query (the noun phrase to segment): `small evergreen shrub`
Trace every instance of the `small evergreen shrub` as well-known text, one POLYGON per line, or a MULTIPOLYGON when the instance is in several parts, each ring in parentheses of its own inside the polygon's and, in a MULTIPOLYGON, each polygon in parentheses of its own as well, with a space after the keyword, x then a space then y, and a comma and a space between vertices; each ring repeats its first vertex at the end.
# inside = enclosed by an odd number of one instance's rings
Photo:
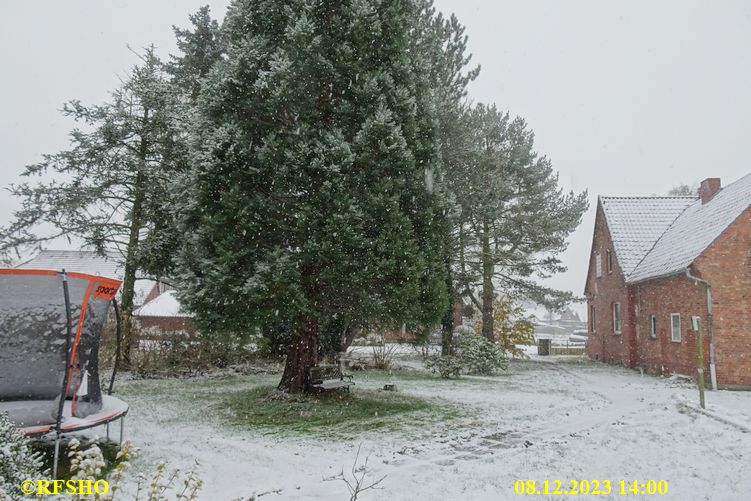
POLYGON ((508 365, 508 361, 502 348, 484 337, 476 334, 462 336, 459 346, 459 351, 461 360, 466 369, 468 374, 481 375, 492 375, 498 370, 506 370, 508 365))
POLYGON ((436 356, 429 357, 426 366, 431 372, 439 374, 442 378, 447 379, 460 376, 463 365, 461 360, 459 357, 452 355, 434 355, 436 356))
POLYGON ((23 496, 20 490, 21 483, 25 480, 34 480, 47 475, 42 470, 42 459, 40 453, 34 453, 29 447, 27 437, 8 420, 7 415, 0 413, 0 500, 20 500, 23 496))

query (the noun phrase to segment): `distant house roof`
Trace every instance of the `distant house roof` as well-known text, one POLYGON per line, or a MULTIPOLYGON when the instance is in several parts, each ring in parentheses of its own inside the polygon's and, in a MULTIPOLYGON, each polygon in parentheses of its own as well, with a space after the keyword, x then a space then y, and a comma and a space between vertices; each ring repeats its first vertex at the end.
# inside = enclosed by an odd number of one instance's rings
POLYGON ((559 319, 560 321, 573 322, 581 322, 581 318, 577 312, 570 308, 565 308, 561 313, 559 319))
POLYGON ((62 270, 83 273, 121 280, 122 276, 121 267, 114 254, 104 257, 92 251, 60 250, 43 250, 34 258, 17 266, 17 268, 62 270))
POLYGON ((175 294, 175 290, 170 290, 160 295, 148 303, 134 311, 134 316, 139 317, 192 317, 191 314, 183 311, 180 303, 175 294))
POLYGON ((634 271, 628 278, 629 283, 680 272, 685 269, 751 205, 751 173, 737 181, 720 190, 711 200, 704 204, 699 199, 685 210, 662 235, 634 271))
POLYGON ((702 200, 691 197, 600 197, 600 199, 618 260, 627 282, 632 283, 677 273, 685 270, 751 203, 751 173, 719 191, 712 199, 702 205, 702 200))
POLYGON ((697 200, 692 197, 600 197, 600 202, 602 206, 613 243, 618 262, 625 277, 629 277, 635 269, 661 236, 684 210, 697 200))
MULTIPOLYGON (((16 268, 35 269, 66 270, 66 271, 84 273, 122 280, 124 273, 117 254, 111 253, 104 257, 92 251, 68 250, 44 250, 30 260, 20 264, 16 268)), ((157 282, 150 279, 137 279, 134 285, 134 305, 142 305, 157 282)))

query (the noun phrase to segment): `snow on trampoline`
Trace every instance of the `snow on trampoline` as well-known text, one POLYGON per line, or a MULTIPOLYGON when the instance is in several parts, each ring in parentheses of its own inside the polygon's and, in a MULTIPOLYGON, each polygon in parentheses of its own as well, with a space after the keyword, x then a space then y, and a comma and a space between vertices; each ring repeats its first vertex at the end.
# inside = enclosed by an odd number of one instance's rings
POLYGON ((51 270, 13 269, 0 269, 0 342, 3 348, 0 352, 0 412, 8 413, 9 419, 29 434, 37 435, 56 430, 57 434, 90 428, 122 417, 128 412, 128 405, 117 398, 102 394, 98 370, 99 340, 109 308, 120 285, 118 280, 80 273, 68 273, 51 270))

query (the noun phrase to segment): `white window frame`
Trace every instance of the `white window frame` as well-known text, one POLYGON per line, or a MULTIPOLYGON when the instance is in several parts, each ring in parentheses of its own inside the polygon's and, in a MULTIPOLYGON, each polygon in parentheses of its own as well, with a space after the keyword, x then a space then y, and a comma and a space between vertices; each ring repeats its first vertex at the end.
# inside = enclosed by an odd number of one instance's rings
POLYGON ((602 257, 600 253, 595 254, 595 265, 596 277, 598 278, 602 277, 602 257))
POLYGON ((613 272, 613 258, 612 251, 607 249, 606 254, 606 259, 607 271, 609 274, 613 272))
POLYGON ((612 309, 613 331, 616 336, 622 334, 622 311, 620 302, 614 302, 612 309))
POLYGON ((680 343, 682 338, 681 333, 681 319, 679 313, 671 313, 670 317, 671 319, 671 341, 673 342, 680 343), (677 318, 677 333, 678 335, 676 340, 676 326, 675 322, 677 318))
POLYGON ((651 315, 649 320, 650 324, 649 323, 650 331, 650 338, 655 339, 657 338, 657 319, 656 315, 651 315))

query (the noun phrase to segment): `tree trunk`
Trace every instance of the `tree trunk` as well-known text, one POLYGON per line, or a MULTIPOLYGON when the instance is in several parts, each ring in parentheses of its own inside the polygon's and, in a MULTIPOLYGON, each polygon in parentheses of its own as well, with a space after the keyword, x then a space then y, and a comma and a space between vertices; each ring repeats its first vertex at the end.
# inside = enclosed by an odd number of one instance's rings
POLYGON ((441 322, 442 327, 441 344, 441 349, 442 355, 451 355, 453 350, 454 311, 456 300, 456 294, 453 285, 453 276, 451 270, 451 261, 449 255, 445 261, 447 273, 446 285, 448 290, 449 303, 441 322))
MULTIPOLYGON (((148 143, 142 133, 139 150, 139 159, 141 163, 142 170, 137 173, 133 190, 133 203, 130 214, 130 221, 129 236, 125 259, 125 264, 122 294, 121 299, 121 316, 122 344, 121 348, 123 368, 130 369, 132 360, 131 356, 134 343, 132 324, 132 319, 135 281, 138 265, 138 251, 140 234, 143 224, 143 206, 145 195, 145 185, 146 179, 144 174, 148 152, 148 143)), ((149 120, 149 109, 145 108, 142 123, 147 124, 149 120)))
POLYGON ((300 393, 305 391, 308 369, 317 364, 319 327, 317 320, 312 316, 308 315, 304 319, 301 326, 298 327, 288 352, 286 360, 284 372, 278 387, 279 390, 286 391, 290 393, 300 393))
POLYGON ((453 321, 450 326, 444 323, 442 327, 441 344, 441 354, 446 356, 453 354, 453 321))
POLYGON ((141 185, 143 181, 143 175, 139 173, 136 180, 136 190, 130 220, 130 233, 126 253, 121 304, 121 320, 122 342, 121 350, 124 369, 130 369, 132 360, 131 354, 134 343, 133 337, 132 318, 134 295, 134 288, 138 263, 137 256, 139 240, 139 235, 142 223, 144 194, 141 185))
POLYGON ((351 323, 345 330, 342 337, 338 352, 341 353, 345 353, 351 345, 354 340, 358 334, 362 331, 362 327, 354 327, 351 323))
POLYGON ((494 294, 492 278, 494 269, 490 246, 489 223, 487 219, 483 219, 482 244, 482 272, 483 276, 482 303, 482 335, 493 342, 494 339, 493 304, 494 294))

